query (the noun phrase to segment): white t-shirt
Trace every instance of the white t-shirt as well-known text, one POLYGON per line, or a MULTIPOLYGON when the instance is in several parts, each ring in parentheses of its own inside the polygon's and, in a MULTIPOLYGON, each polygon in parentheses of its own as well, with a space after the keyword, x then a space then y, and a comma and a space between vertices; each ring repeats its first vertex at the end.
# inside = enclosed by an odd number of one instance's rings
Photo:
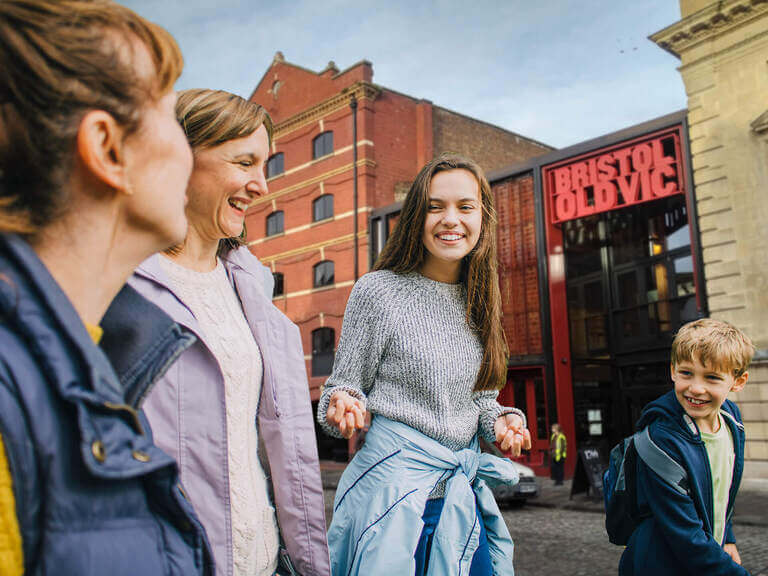
POLYGON ((714 509, 713 526, 713 534, 717 542, 722 545, 725 535, 725 528, 726 516, 735 460, 735 454, 732 433, 722 416, 718 414, 719 430, 712 434, 702 432, 701 436, 706 448, 711 471, 714 509))

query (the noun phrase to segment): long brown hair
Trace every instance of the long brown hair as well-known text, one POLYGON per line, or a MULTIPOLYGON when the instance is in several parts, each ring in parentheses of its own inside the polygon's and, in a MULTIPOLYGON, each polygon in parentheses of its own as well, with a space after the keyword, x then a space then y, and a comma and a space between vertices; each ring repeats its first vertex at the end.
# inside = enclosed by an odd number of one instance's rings
MULTIPOLYGON (((225 91, 208 89, 190 89, 179 92, 175 109, 177 119, 181 124, 194 154, 200 150, 217 146, 231 140, 248 137, 263 125, 266 130, 270 144, 273 133, 273 123, 265 108, 260 105, 225 91)), ((220 240, 218 251, 219 256, 244 244, 246 239, 245 225, 240 236, 220 240)), ((183 244, 167 249, 168 253, 177 254, 183 249, 183 244)))
POLYGON ((183 60, 177 44, 166 30, 142 18, 128 8, 107 0, 2 0, 0 4, 0 232, 13 232, 33 235, 63 213, 68 204, 67 184, 72 168, 75 140, 81 119, 90 110, 106 110, 130 134, 140 127, 143 107, 171 90, 183 67, 183 60), (148 75, 136 67, 136 45, 144 46, 154 65, 154 72, 148 75))
POLYGON ((427 251, 422 239, 429 199, 429 194, 432 178, 438 173, 451 170, 465 170, 471 173, 477 181, 482 208, 482 223, 478 243, 462 262, 460 280, 467 288, 466 314, 467 322, 480 337, 484 350, 482 362, 474 390, 497 390, 504 386, 506 379, 508 350, 501 322, 502 312, 497 267, 496 213, 491 190, 480 166, 468 158, 453 154, 442 154, 425 165, 418 174, 404 201, 399 220, 391 236, 374 266, 374 270, 390 270, 400 274, 418 271, 426 260, 427 251))

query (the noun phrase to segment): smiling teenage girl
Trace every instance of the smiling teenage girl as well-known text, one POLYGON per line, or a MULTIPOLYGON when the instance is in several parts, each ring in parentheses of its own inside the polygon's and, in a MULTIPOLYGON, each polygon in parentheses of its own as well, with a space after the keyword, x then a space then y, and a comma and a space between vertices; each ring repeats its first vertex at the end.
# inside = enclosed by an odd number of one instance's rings
POLYGON ((400 220, 373 271, 357 281, 348 302, 334 368, 319 403, 318 420, 328 433, 347 436, 362 426, 364 409, 374 414, 365 445, 345 471, 337 491, 329 536, 333 574, 512 574, 512 541, 485 482, 516 482, 516 474, 510 462, 478 453, 478 433, 516 455, 531 443, 522 412, 500 406, 495 399, 506 377, 506 347, 502 330, 496 263, 495 213, 490 189, 478 165, 466 158, 444 155, 427 164, 420 172, 404 202, 400 220))

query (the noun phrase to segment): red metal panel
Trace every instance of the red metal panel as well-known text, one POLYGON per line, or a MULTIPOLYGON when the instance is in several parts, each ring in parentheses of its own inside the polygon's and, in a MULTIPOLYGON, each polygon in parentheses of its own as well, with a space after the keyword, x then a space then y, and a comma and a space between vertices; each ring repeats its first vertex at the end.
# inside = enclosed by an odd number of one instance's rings
POLYGON ((493 186, 498 220, 498 245, 499 279, 502 300, 503 326, 511 356, 541 355, 542 344, 535 228, 535 214, 533 180, 531 173, 493 186))
MULTIPOLYGON (((577 454, 574 405, 572 382, 570 342, 566 289, 562 230, 549 223, 546 227, 550 306, 552 328, 553 368, 555 384, 557 413, 556 420, 561 426, 569 442, 569 452, 573 455, 577 454)), ((571 476, 575 466, 575 457, 566 458, 566 475, 571 476)), ((546 222, 552 222, 548 216, 546 222)))

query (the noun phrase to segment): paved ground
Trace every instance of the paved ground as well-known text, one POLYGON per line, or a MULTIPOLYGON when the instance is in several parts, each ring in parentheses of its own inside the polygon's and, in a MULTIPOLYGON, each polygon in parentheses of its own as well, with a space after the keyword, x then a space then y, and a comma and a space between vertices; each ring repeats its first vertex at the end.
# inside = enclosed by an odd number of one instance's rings
MULTIPOLYGON (((603 515, 577 510, 525 506, 518 509, 506 509, 502 512, 515 542, 515 560, 516 576, 589 576, 616 575, 622 548, 609 543, 605 534, 603 515)), ((743 564, 753 576, 763 575, 768 576, 768 541, 765 527, 751 526, 736 526, 736 536, 739 541, 743 564)))
MULTIPOLYGON (((618 563, 622 548, 609 543, 605 534, 602 504, 580 495, 570 498, 570 486, 554 487, 548 478, 539 478, 540 496, 522 507, 504 508, 502 512, 515 542, 516 576, 597 576, 617 574, 618 563)), ((744 566, 754 576, 768 576, 768 481, 756 481, 744 485, 737 500, 734 528, 744 566)), ((329 523, 336 482, 344 466, 323 466, 327 517, 329 523)))

